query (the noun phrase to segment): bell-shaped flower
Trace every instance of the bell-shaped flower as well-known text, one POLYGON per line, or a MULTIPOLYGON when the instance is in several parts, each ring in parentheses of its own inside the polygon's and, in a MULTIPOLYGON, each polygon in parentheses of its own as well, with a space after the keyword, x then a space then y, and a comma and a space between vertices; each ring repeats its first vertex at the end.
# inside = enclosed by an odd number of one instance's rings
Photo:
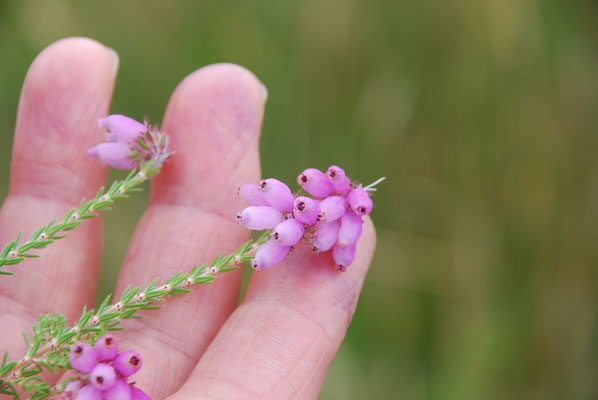
POLYGON ((147 126, 129 117, 123 115, 115 114, 98 120, 99 126, 107 129, 106 138, 107 142, 116 142, 131 143, 136 141, 139 136, 148 130, 147 126))

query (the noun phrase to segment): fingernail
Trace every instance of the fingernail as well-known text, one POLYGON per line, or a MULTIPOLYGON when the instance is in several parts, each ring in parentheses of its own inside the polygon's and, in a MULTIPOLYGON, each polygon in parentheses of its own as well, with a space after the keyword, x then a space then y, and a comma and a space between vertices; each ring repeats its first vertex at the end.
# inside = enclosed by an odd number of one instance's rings
POLYGON ((264 101, 265 103, 268 97, 268 90, 264 84, 262 82, 263 93, 264 97, 264 101))
POLYGON ((113 58, 113 76, 116 76, 117 70, 118 72, 119 62, 119 56, 117 52, 113 49, 109 47, 107 47, 105 48, 109 51, 113 58))

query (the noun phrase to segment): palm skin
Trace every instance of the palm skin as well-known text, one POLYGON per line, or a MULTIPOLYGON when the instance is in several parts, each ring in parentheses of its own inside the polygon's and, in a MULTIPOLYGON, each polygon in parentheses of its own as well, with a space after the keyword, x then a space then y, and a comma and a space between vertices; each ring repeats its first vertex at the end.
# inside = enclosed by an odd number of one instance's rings
MULTIPOLYGON (((212 285, 199 287, 191 294, 168 300, 159 311, 147 312, 143 319, 123 322, 126 331, 119 334, 122 348, 134 348, 142 354, 144 365, 134 381, 154 399, 317 399, 323 379, 350 323, 375 246, 375 231, 367 217, 354 262, 345 274, 335 270, 330 253, 315 256, 301 245, 279 267, 253 274, 242 304, 238 304, 241 270, 219 275, 212 285)), ((208 260, 223 251, 229 251, 248 238, 248 231, 235 222, 234 214, 245 206, 235 193, 242 183, 255 182, 260 178, 258 143, 267 91, 254 75, 238 66, 225 64, 204 67, 185 78, 171 97, 161 127, 170 134, 172 150, 176 153, 151 184, 150 202, 133 236, 114 292, 119 295, 128 284, 143 286, 156 277, 164 278, 208 260)), ((93 197, 106 178, 106 168, 86 154, 88 149, 103 139, 97 120, 108 113, 118 62, 112 52, 97 42, 82 38, 69 38, 52 44, 35 59, 26 77, 20 99, 13 150, 10 191, 0 212, 0 244, 9 243, 20 229, 25 236, 65 211, 84 197, 93 197)), ((9 349, 12 360, 25 352, 21 332, 29 332, 40 313, 61 311, 72 321, 79 316, 84 305, 94 305, 101 254, 102 218, 91 219, 41 253, 43 257, 7 268, 17 275, 0 278, 0 349, 9 349)))

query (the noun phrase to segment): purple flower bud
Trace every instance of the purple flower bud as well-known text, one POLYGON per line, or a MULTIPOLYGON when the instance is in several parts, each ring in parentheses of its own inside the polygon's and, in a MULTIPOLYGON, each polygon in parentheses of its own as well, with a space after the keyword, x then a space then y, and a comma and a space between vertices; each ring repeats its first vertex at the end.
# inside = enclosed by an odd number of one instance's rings
POLYGON ((352 244, 345 247, 344 248, 340 246, 336 245, 333 248, 333 258, 338 267, 338 269, 344 272, 349 265, 353 262, 356 248, 356 244, 352 244))
POLYGON ((281 246, 276 243, 272 238, 269 241, 261 245, 258 250, 251 262, 252 267, 256 270, 264 270, 272 267, 282 261, 289 252, 291 248, 290 246, 281 246))
POLYGON ((341 226, 339 231, 339 235, 338 246, 342 247, 346 247, 356 243, 361 235, 362 231, 362 221, 361 217, 352 212, 353 211, 348 210, 341 219, 341 226))
POLYGON ((121 379, 116 379, 113 386, 109 389, 103 392, 103 400, 131 400, 132 396, 131 389, 129 385, 125 381, 121 379))
POLYGON ((261 180, 259 186, 261 191, 268 204, 280 211, 285 212, 290 212, 292 209, 294 197, 287 185, 277 179, 269 178, 271 179, 261 180))
POLYGON ((70 350, 69 359, 71 367, 78 371, 82 373, 90 373, 97 363, 97 357, 95 352, 91 346, 85 343, 79 342, 71 346, 70 350))
POLYGON ((290 218, 277 225, 274 229, 272 233, 272 237, 276 243, 280 246, 292 246, 296 244, 302 237, 305 231, 303 224, 296 219, 290 218))
POLYGON ((319 225, 314 235, 310 240, 313 246, 312 249, 315 252, 321 252, 329 250, 332 246, 336 244, 339 238, 339 231, 342 223, 338 220, 330 222, 325 222, 319 225))
POLYGON ((129 117, 123 115, 115 114, 98 120, 99 126, 107 129, 106 140, 109 142, 119 142, 128 143, 135 142, 140 135, 147 131, 147 127, 143 124, 129 117))
POLYGON ((329 167, 327 171, 327 175, 333 187, 335 192, 339 194, 346 194, 350 189, 350 182, 343 169, 334 165, 329 167))
POLYGON ((240 196, 250 205, 255 206, 269 206, 269 204, 266 200, 263 194, 259 189, 259 186, 255 184, 245 184, 240 187, 239 192, 240 196))
POLYGON ((244 209, 244 210, 237 214, 237 221, 239 222, 249 229, 254 230, 258 230, 271 229, 283 221, 284 217, 281 212, 271 207, 265 206, 251 206, 244 209))
POLYGON ((89 381, 99 389, 103 391, 109 389, 114 385, 116 378, 115 370, 112 366, 104 363, 98 363, 93 369, 90 374, 89 381))
POLYGON ((334 190, 332 183, 324 173, 314 168, 307 168, 303 173, 298 176, 297 181, 302 187, 305 190, 313 196, 317 198, 324 198, 329 196, 334 190))
POLYGON ((366 215, 370 213, 373 206, 373 202, 368 193, 363 187, 358 187, 351 190, 347 196, 347 200, 350 206, 355 213, 360 216, 366 215))
POLYGON ((108 334, 99 338, 94 345, 94 349, 96 353, 98 361, 112 361, 117 357, 118 353, 118 343, 117 339, 112 335, 108 334))
POLYGON ((293 216, 299 221, 308 225, 314 225, 317 221, 321 211, 318 202, 313 199, 304 196, 300 196, 295 199, 293 206, 293 216))
POLYGON ((130 387, 131 393, 131 400, 151 400, 151 399, 147 394, 137 387, 132 386, 130 387))
POLYGON ((321 210, 322 217, 322 221, 326 221, 329 222, 334 221, 342 217, 346 211, 347 207, 347 203, 344 197, 340 196, 330 196, 323 200, 319 203, 321 210))
POLYGON ((82 387, 84 382, 78 379, 68 381, 64 388, 64 392, 65 394, 67 399, 74 399, 76 398, 78 393, 82 387))
POLYGON ((80 389, 77 395, 76 400, 102 400, 103 396, 102 392, 93 385, 89 384, 80 389))
POLYGON ((127 377, 135 373, 141 368, 142 362, 141 358, 138 352, 131 350, 126 350, 128 351, 121 352, 113 362, 113 366, 117 372, 121 374, 123 377, 127 377))
POLYGON ((132 151, 129 144, 121 142, 104 142, 106 143, 101 143, 88 150, 88 154, 99 159, 103 163, 111 166, 117 169, 133 169, 138 165, 131 157, 132 151))

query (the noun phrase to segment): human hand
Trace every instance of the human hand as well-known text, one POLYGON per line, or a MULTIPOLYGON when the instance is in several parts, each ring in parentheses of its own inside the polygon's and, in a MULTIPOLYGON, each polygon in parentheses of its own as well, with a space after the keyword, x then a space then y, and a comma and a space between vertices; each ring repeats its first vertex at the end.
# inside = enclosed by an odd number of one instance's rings
MULTIPOLYGON (((122 348, 133 348, 142 354, 144 366, 136 376, 137 385, 153 398, 192 399, 202 398, 243 399, 316 398, 327 370, 350 323, 376 241, 372 222, 366 217, 354 264, 343 274, 335 269, 330 254, 314 255, 302 245, 275 268, 253 273, 243 302, 238 305, 241 271, 219 275, 212 285, 195 288, 192 294, 172 299, 142 319, 122 322, 126 330, 119 334, 122 348)), ((119 276, 115 294, 120 294, 127 285, 144 286, 156 277, 166 277, 206 261, 221 252, 233 249, 248 238, 248 231, 234 221, 236 213, 246 205, 235 193, 241 184, 258 181, 260 175, 258 143, 266 95, 264 87, 250 72, 238 66, 222 64, 203 68, 188 76, 177 88, 169 102, 162 126, 170 135, 171 147, 175 154, 152 183, 149 205, 136 229, 119 276)), ((25 235, 57 216, 84 197, 91 198, 104 183, 107 170, 87 154, 87 149, 101 141, 102 134, 96 120, 107 115, 118 61, 106 47, 88 39, 65 39, 48 47, 34 60, 25 80, 19 106, 13 150, 10 191, 0 213, 0 243, 9 243, 21 228, 25 235)), ((84 305, 93 306, 101 254, 101 221, 98 217, 80 226, 68 238, 43 251, 43 258, 12 267, 17 276, 0 279, 0 349, 10 349, 13 356, 26 351, 20 333, 30 331, 40 313, 61 311, 72 321, 78 318, 84 305)))

